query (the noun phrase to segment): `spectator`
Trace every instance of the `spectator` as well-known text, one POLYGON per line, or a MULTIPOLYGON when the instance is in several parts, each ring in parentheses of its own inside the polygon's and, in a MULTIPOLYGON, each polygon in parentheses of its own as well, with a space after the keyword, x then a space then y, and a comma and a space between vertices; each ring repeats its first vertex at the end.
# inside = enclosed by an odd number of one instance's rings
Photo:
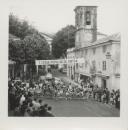
POLYGON ((79 98, 89 100, 93 98, 94 100, 105 103, 110 103, 111 105, 115 105, 116 108, 120 109, 120 92, 119 90, 115 91, 115 90, 110 91, 106 88, 101 88, 97 85, 93 85, 93 82, 90 82, 89 79, 85 82, 86 83, 82 82, 82 85, 75 85, 71 83, 67 84, 65 84, 61 82, 56 83, 53 81, 47 81, 45 80, 41 82, 33 82, 31 81, 29 85, 28 85, 21 81, 22 82, 19 82, 9 81, 8 87, 8 93, 9 109, 14 111, 14 115, 17 116, 52 116, 51 114, 51 110, 52 108, 47 105, 49 104, 44 104, 42 100, 41 99, 37 100, 37 89, 40 90, 41 94, 41 96, 53 98, 57 99, 58 98, 63 97, 66 99, 79 98))
POLYGON ((20 99, 20 105, 22 105, 25 100, 25 96, 23 94, 20 99))

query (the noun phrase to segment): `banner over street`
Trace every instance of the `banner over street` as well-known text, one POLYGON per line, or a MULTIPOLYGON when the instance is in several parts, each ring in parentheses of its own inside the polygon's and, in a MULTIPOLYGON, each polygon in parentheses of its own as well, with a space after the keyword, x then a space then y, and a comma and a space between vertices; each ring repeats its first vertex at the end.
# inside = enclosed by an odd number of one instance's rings
POLYGON ((61 64, 65 64, 78 63, 84 63, 84 58, 81 58, 77 59, 65 59, 51 60, 36 60, 35 63, 37 65, 50 65, 61 64))

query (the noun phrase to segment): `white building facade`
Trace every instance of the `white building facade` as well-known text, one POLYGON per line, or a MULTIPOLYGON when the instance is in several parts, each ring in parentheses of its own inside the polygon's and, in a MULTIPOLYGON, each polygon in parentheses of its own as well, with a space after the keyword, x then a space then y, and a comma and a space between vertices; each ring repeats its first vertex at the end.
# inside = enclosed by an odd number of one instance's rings
POLYGON ((115 89, 115 90, 120 88, 120 35, 119 33, 104 37, 99 39, 97 35, 97 7, 95 6, 78 6, 75 8, 76 18, 76 28, 77 28, 75 40, 75 48, 69 49, 67 51, 67 57, 68 59, 73 58, 84 58, 84 63, 68 64, 67 69, 67 76, 77 82, 81 79, 81 80, 85 81, 89 78, 91 78, 95 84, 96 84, 100 87, 106 87, 109 89, 115 89))
POLYGON ((52 52, 52 41, 54 36, 50 34, 46 33, 42 33, 44 32, 40 33, 42 37, 43 36, 44 37, 48 44, 50 49, 51 54, 52 52))

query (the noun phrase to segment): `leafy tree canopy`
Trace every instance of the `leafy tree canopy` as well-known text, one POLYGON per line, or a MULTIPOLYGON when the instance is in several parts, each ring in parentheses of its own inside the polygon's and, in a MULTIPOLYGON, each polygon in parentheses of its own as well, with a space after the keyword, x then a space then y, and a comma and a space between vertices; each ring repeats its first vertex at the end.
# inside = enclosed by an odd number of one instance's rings
POLYGON ((63 28, 59 31, 58 31, 53 39, 52 46, 52 52, 54 57, 57 58, 64 57, 66 56, 66 52, 68 48, 71 48, 75 46, 75 31, 76 29, 73 25, 69 25, 63 28))
POLYGON ((23 41, 23 42, 25 46, 24 48, 25 56, 26 61, 39 60, 45 59, 49 58, 50 51, 48 50, 50 50, 49 46, 44 38, 41 38, 43 37, 37 34, 32 34, 34 35, 26 36, 23 41))
POLYGON ((21 20, 16 16, 11 13, 9 16, 9 33, 14 35, 22 39, 26 38, 24 37, 26 36, 34 33, 38 31, 35 29, 35 28, 28 24, 29 23, 25 20, 21 20))
POLYGON ((18 62, 23 63, 32 63, 37 59, 41 59, 39 60, 46 59, 50 56, 50 51, 49 46, 47 42, 43 36, 41 35, 40 34, 36 29, 29 25, 27 21, 22 21, 20 20, 15 16, 11 14, 9 16, 9 33, 21 39, 19 40, 14 40, 10 38, 9 41, 9 59, 11 59, 18 62))

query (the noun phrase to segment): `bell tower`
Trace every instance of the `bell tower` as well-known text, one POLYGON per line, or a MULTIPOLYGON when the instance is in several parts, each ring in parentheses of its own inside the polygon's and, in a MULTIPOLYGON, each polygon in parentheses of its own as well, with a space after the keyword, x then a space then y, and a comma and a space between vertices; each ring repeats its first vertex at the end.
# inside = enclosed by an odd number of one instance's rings
POLYGON ((86 46, 87 44, 91 44, 93 42, 97 40, 97 6, 77 6, 74 11, 75 11, 75 25, 77 29, 75 37, 75 46, 76 48, 80 48, 86 46))

